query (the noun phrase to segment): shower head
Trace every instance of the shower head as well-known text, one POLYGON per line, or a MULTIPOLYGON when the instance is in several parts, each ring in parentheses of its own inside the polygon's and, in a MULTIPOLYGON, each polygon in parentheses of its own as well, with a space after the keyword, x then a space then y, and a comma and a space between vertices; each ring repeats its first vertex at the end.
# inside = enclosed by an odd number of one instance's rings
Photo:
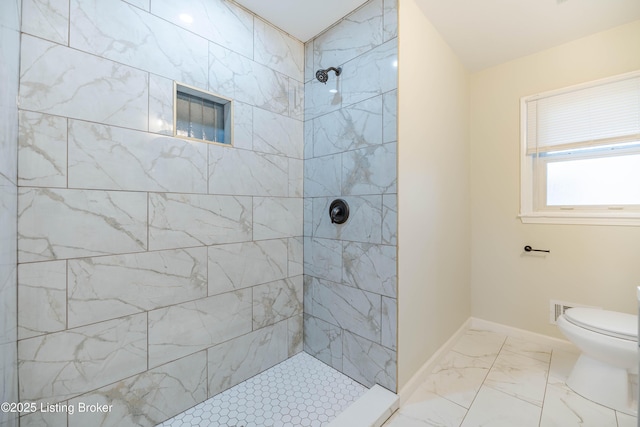
POLYGON ((334 71, 337 77, 338 76, 340 75, 342 70, 341 67, 332 67, 323 70, 321 69, 316 72, 316 77, 318 81, 325 84, 328 80, 328 72, 330 71, 334 71))

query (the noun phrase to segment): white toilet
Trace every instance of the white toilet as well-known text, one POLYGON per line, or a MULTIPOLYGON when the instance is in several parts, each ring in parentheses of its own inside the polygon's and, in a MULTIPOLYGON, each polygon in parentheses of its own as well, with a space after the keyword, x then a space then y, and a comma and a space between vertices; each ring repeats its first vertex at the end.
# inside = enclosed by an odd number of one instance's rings
POLYGON ((638 316, 593 308, 571 308, 558 318, 558 327, 567 338, 582 351, 566 383, 572 390, 586 398, 603 405, 635 416, 637 412, 636 392, 638 373, 638 316))

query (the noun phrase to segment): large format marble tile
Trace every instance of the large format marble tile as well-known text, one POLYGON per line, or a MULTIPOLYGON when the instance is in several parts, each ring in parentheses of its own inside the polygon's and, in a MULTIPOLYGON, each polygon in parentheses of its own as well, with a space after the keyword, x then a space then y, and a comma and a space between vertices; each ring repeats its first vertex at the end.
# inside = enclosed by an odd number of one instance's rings
POLYGON ((68 261, 68 327, 73 327, 154 309, 207 296, 207 252, 205 247, 90 258, 85 258, 68 261))
POLYGON ((254 19, 254 60, 260 63, 299 81, 303 80, 304 47, 300 41, 292 37, 261 19, 254 19))
POLYGON ((209 296, 273 281, 287 277, 288 261, 288 249, 287 240, 280 239, 211 246, 208 249, 208 258, 209 296))
POLYGON ((301 159, 303 156, 303 122, 259 108, 255 108, 253 112, 253 150, 266 153, 275 154, 301 159))
POLYGON ((398 33, 398 0, 383 0, 384 9, 384 13, 383 36, 385 42, 395 37, 397 37, 398 33))
POLYGON ((302 198, 285 198, 269 197, 261 198, 255 197, 253 209, 253 236, 254 240, 294 237, 301 236, 303 231, 303 202, 302 198))
POLYGON ((150 1, 152 0, 122 0, 143 10, 148 11, 150 10, 150 1))
POLYGON ((476 395, 487 375, 491 366, 491 362, 478 358, 471 357, 460 354, 454 351, 450 351, 437 365, 427 379, 423 387, 434 393, 446 398, 455 403, 466 408, 470 407, 476 395))
POLYGON ((22 9, 22 25, 21 30, 26 33, 57 43, 64 45, 68 45, 69 23, 69 0, 23 0, 22 9))
POLYGON ((320 319, 357 334, 369 340, 379 342, 381 330, 381 296, 347 286, 314 278, 307 284, 309 291, 304 296, 312 296, 308 303, 312 305, 311 309, 308 313, 320 319))
POLYGON ((540 416, 541 408, 487 387, 482 387, 478 394, 474 403, 460 427, 492 426, 499 427, 537 427, 540 416))
POLYGON ((549 363, 541 361, 517 354, 502 351, 496 359, 483 385, 500 391, 541 407, 543 402, 547 378, 549 363))
POLYGON ((205 350, 158 367, 91 392, 69 401, 77 409, 80 402, 103 405, 111 405, 109 412, 76 412, 69 416, 69 427, 103 426, 116 427, 127 425, 136 426, 154 426, 207 399, 207 360, 205 350))
POLYGON ((2 89, 0 93, 0 113, 2 117, 2 125, 0 132, 0 174, 15 184, 17 172, 17 165, 16 161, 17 153, 18 125, 18 110, 16 100, 18 96, 20 71, 20 59, 21 41, 20 24, 21 2, 16 0, 3 1, 0 7, 0 57, 2 59, 2 89))
POLYGON ((616 427, 637 427, 637 421, 638 421, 636 416, 633 416, 619 412, 616 411, 616 416, 618 424, 618 426, 616 427))
POLYGON ((140 9, 123 2, 112 2, 89 0, 70 0, 70 47, 84 51, 185 83, 202 88, 207 86, 208 43, 205 39, 140 9))
POLYGON ((383 141, 382 136, 383 122, 382 97, 374 97, 312 120, 314 134, 313 155, 317 157, 375 145, 380 145, 383 141))
POLYGON ((304 244, 303 237, 297 237, 288 239, 288 276, 290 277, 304 274, 304 244))
POLYGON ((154 74, 150 74, 149 79, 149 132, 162 134, 164 135, 173 136, 174 130, 173 104, 174 98, 174 81, 154 74))
POLYGON ((337 67, 381 44, 383 40, 383 0, 372 0, 347 16, 337 24, 314 39, 314 68, 326 68, 332 66, 337 67))
POLYGON ((18 343, 20 386, 20 397, 26 401, 41 401, 51 403, 59 402, 147 370, 147 323, 145 314, 132 316, 23 340, 18 343))
POLYGON ((289 168, 288 172, 289 186, 289 190, 288 197, 297 197, 302 198, 304 194, 304 160, 298 159, 289 158, 289 168))
MULTIPOLYGON (((303 325, 304 321, 302 313, 288 318, 287 321, 288 345, 288 357, 291 357, 303 351, 303 347, 304 333, 303 325)), ((302 310, 302 307, 299 308, 302 310)))
POLYGON ((227 97, 280 114, 289 114, 289 81, 288 77, 252 60, 215 44, 209 43, 209 90, 227 97))
POLYGON ((505 341, 502 350, 506 353, 512 353, 528 357, 545 363, 548 365, 551 359, 552 348, 549 346, 533 342, 520 338, 509 336, 505 341))
POLYGON ((395 143, 387 144, 350 151, 342 154, 342 194, 347 195, 359 195, 393 193, 397 193, 397 170, 396 147, 395 143))
POLYGON ((397 214, 397 194, 386 194, 382 196, 383 201, 382 210, 382 244, 397 245, 397 229, 398 225, 397 214))
POLYGON ((397 141, 397 106, 398 90, 393 90, 383 94, 383 142, 385 143, 397 141))
POLYGON ((397 53, 397 39, 393 39, 381 45, 346 63, 343 68, 342 81, 342 101, 343 105, 349 105, 363 100, 389 91, 397 88, 397 62, 398 58, 397 53))
POLYGON ((301 121, 303 121, 305 117, 304 116, 305 94, 305 84, 293 78, 289 78, 289 116, 294 119, 301 121))
POLYGON ((261 153, 252 151, 215 145, 209 145, 209 194, 216 194, 287 197, 289 190, 289 182, 288 171, 289 163, 287 158, 277 155, 261 153))
POLYGON ((576 348, 575 352, 554 349, 552 353, 549 372, 549 381, 554 380, 566 382, 574 366, 580 355, 580 351, 576 348))
MULTIPOLYGON (((138 69, 23 34, 22 41, 20 92, 19 103, 23 109, 142 130, 148 130, 148 74, 138 69)), ((108 5, 107 1, 98 3, 108 5)))
POLYGON ((22 339, 40 335, 47 333, 60 331, 66 329, 67 319, 67 266, 65 261, 51 261, 45 262, 23 264, 19 265, 18 270, 19 274, 18 291, 18 338, 22 339))
POLYGON ((147 196, 143 193, 53 189, 34 189, 26 188, 19 191, 18 245, 20 262, 36 261, 143 251, 147 249, 147 196))
POLYGON ((207 193, 207 144, 175 138, 81 121, 71 120, 69 126, 68 163, 68 179, 70 187, 115 190, 178 192, 189 193, 207 193))
POLYGON ((215 395, 285 360, 288 356, 287 335, 287 322, 285 321, 274 325, 266 327, 208 349, 209 396, 215 395))
POLYGON ((325 196, 336 196, 341 194, 342 156, 339 154, 307 159, 304 162, 304 196, 307 198, 325 196))
POLYGON ((346 330, 345 329, 343 341, 343 371, 345 374, 368 387, 378 384, 394 392, 396 389, 396 352, 384 347, 377 343, 372 342, 346 330))
POLYGON ((149 325, 149 367, 155 367, 167 362, 196 352, 250 332, 252 328, 252 303, 250 290, 240 290, 193 301, 151 311, 148 313, 149 325))
POLYGON ((254 16, 233 2, 225 0, 191 0, 187 2, 177 2, 170 0, 153 0, 151 7, 151 12, 174 24, 184 28, 207 39, 250 58, 253 57, 254 47, 253 43, 254 21, 254 16), (183 13, 194 19, 188 22, 180 18, 183 13))
POLYGON ((577 394, 570 389, 561 381, 550 380, 546 390, 542 415, 540 422, 540 427, 556 427, 574 426, 597 427, 618 427, 615 411, 588 400, 577 394))
POLYGON ((343 88, 342 81, 344 80, 342 75, 338 77, 331 73, 329 81, 325 84, 319 82, 315 77, 310 81, 305 84, 304 105, 304 120, 311 120, 323 115, 337 110, 343 107, 343 88))
POLYGON ((373 196, 356 196, 342 197, 349 204, 350 216, 347 222, 343 224, 333 224, 328 213, 333 198, 313 198, 313 233, 314 237, 371 243, 381 243, 382 235, 382 195, 375 195, 373 196))
POLYGON ((313 44, 314 40, 312 39, 305 43, 304 48, 304 81, 305 83, 316 77, 315 76, 314 57, 314 53, 313 44))
POLYGON ((489 331, 478 330, 470 329, 461 337, 452 348, 455 352, 471 357, 481 358, 486 362, 493 363, 501 349, 506 339, 506 335, 489 331))
POLYGON ((381 345, 396 351, 397 341, 397 311, 398 307, 397 299, 395 298, 382 297, 381 345))
POLYGON ((18 181, 21 186, 57 187, 67 187, 67 133, 68 124, 66 118, 51 115, 22 111, 19 114, 19 121, 18 174, 18 181))
POLYGON ((149 197, 149 249, 163 249, 239 242, 252 240, 252 201, 250 197, 238 197, 230 196, 151 193, 149 197))
POLYGON ((467 411, 466 409, 438 395, 426 390, 420 388, 412 394, 407 403, 402 406, 391 420, 384 426, 391 427, 427 427, 431 426, 444 427, 459 427, 462 422, 467 411))
POLYGON ((396 266, 397 262, 396 247, 392 246, 370 244, 366 243, 344 242, 343 255, 343 283, 360 289, 394 298, 397 294, 396 286, 397 280, 396 266))
POLYGON ((249 150, 253 150, 253 108, 251 105, 235 101, 233 103, 233 147, 249 150))
POLYGON ((332 367, 340 371, 342 370, 342 329, 339 327, 307 314, 304 314, 304 351, 332 367))
POLYGON ((302 314, 303 308, 303 276, 298 276, 256 286, 253 289, 253 328, 254 330, 277 323, 283 320, 302 314))
POLYGON ((17 281, 17 244, 16 240, 17 230, 16 226, 17 202, 17 189, 14 183, 7 180, 4 176, 0 174, 0 344, 10 343, 14 345, 17 335, 17 281))
MULTIPOLYGON (((0 343, 0 374, 4 380, 0 384, 0 391, 3 401, 10 402, 20 402, 20 398, 18 392, 18 363, 16 351, 16 342, 0 343)), ((18 427, 18 414, 12 413, 0 412, 0 426, 5 427, 18 427)))
POLYGON ((341 241, 337 240, 327 239, 305 238, 304 245, 304 270, 305 274, 311 276, 339 283, 342 281, 343 268, 342 267, 343 258, 342 254, 343 246, 341 241))
MULTIPOLYGON (((25 415, 20 418, 20 427, 68 427, 67 412, 36 412, 25 415)), ((4 427, 4 425, 0 424, 4 427)))

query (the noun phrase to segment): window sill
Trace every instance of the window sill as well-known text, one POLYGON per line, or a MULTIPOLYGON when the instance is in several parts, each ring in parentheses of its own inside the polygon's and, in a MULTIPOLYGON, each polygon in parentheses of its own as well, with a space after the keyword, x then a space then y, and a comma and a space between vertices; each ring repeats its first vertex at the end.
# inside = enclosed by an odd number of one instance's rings
POLYGON ((593 225, 626 226, 640 226, 640 212, 540 212, 532 212, 518 215, 523 224, 550 224, 573 225, 593 225))

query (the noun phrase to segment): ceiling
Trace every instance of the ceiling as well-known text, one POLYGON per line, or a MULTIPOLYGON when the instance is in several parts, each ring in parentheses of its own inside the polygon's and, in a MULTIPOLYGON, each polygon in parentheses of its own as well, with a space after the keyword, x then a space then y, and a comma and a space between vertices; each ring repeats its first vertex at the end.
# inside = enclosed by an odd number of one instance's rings
POLYGON ((629 22, 640 19, 640 0, 441 0, 415 0, 428 18, 455 52, 468 69, 476 71, 536 52, 629 22))
MULTIPOLYGON (((414 0, 469 70, 476 71, 629 22, 640 19, 640 0, 414 0)), ((367 1, 365 0, 278 0, 274 1, 256 0, 235 0, 240 4, 302 41, 306 42, 367 1)))
POLYGON ((278 0, 274 1, 256 0, 237 0, 235 1, 301 41, 305 42, 317 35, 366 2, 367 0, 278 0))

